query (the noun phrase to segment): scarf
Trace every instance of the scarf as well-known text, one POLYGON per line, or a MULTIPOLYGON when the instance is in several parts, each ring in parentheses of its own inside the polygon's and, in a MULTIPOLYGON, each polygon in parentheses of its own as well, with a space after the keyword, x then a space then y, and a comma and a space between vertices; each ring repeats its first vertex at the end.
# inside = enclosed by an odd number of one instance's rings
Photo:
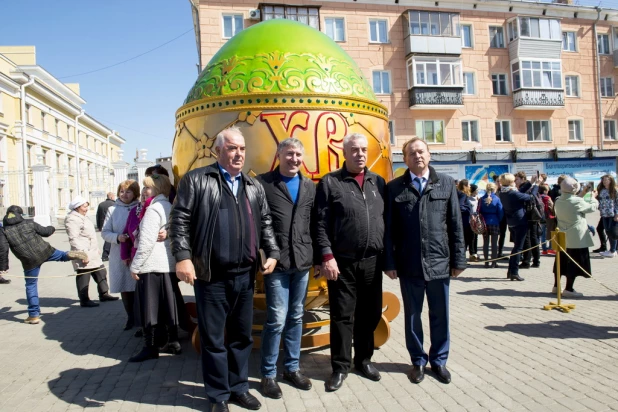
POLYGON ((501 193, 506 193, 513 190, 516 190, 516 187, 509 186, 503 187, 505 186, 501 186, 501 190, 500 188, 501 193))
POLYGON ((136 210, 139 222, 142 220, 145 214, 147 209, 153 201, 154 197, 150 197, 145 201, 143 205, 138 206, 137 210, 136 210))

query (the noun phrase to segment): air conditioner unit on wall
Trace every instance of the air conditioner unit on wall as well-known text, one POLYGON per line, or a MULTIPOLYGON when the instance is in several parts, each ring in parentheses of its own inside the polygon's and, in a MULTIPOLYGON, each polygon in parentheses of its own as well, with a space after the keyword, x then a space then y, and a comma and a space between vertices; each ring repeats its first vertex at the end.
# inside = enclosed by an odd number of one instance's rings
POLYGON ((252 20, 260 20, 261 18, 261 13, 260 9, 249 10, 249 19, 252 20))

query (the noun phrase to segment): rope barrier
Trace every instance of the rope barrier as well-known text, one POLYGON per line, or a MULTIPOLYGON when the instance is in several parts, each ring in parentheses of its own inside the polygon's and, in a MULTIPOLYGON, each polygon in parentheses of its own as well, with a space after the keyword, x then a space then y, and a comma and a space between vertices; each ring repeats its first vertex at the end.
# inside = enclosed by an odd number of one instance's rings
MULTIPOLYGON (((491 262, 505 259, 509 259, 511 256, 515 256, 529 251, 539 247, 540 246, 545 242, 540 242, 540 243, 527 249, 508 255, 497 258, 485 260, 479 260, 474 263, 487 263, 491 262)), ((555 240, 555 236, 550 239, 547 239, 546 242, 550 242, 554 240, 555 240)))
POLYGON ((557 244, 561 251, 561 253, 564 253, 577 267, 591 279, 592 279, 597 283, 600 285, 613 293, 618 295, 618 292, 607 286, 599 281, 595 278, 577 263, 566 251, 561 245, 557 244))
POLYGON ((26 279, 30 278, 39 279, 46 279, 61 278, 74 277, 91 273, 96 272, 102 269, 101 267, 88 271, 80 273, 74 272, 72 274, 64 275, 41 276, 33 276, 15 275, 11 275, 4 273, 0 272, 0 275, 4 277, 21 278, 26 279))

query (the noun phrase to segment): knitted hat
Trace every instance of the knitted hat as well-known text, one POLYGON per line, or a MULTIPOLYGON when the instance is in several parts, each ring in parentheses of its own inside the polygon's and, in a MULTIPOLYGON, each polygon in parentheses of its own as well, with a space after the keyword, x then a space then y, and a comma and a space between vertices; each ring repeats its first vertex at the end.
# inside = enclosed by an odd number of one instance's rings
POLYGON ((84 204, 89 202, 81 196, 77 196, 69 203, 68 207, 71 211, 76 209, 83 205, 84 204))
POLYGON ((562 193, 576 194, 579 192, 580 186, 579 182, 575 179, 571 177, 567 177, 561 182, 560 187, 562 193))

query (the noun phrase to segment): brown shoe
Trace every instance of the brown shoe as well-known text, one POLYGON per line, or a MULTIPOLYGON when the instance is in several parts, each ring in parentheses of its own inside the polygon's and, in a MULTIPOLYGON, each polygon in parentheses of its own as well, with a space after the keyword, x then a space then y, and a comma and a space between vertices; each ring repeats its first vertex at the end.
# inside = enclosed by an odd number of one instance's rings
POLYGON ((72 250, 67 253, 68 258, 71 260, 77 260, 88 261, 89 259, 87 253, 82 251, 74 251, 72 250))
POLYGON ((24 320, 25 323, 30 324, 38 324, 40 321, 40 317, 31 317, 29 316, 28 318, 24 320))

